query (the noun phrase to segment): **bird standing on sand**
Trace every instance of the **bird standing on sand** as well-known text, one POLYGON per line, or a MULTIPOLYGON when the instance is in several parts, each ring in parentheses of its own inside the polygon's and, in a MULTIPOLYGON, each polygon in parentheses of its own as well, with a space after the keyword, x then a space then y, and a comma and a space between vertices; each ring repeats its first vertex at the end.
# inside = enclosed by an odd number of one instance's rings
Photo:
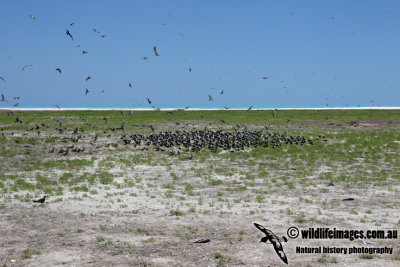
POLYGON ((159 56, 159 55, 157 51, 156 46, 155 47, 154 45, 153 50, 155 56, 159 56))
POLYGON ((75 39, 73 37, 67 28, 66 30, 66 34, 73 40, 75 39))
POLYGON ((38 203, 42 204, 45 203, 46 197, 48 196, 43 196, 43 197, 37 200, 33 200, 33 203, 38 203))
POLYGON ((266 235, 265 237, 261 238, 261 242, 267 243, 269 240, 271 245, 273 245, 276 252, 281 259, 281 260, 287 264, 288 264, 288 260, 283 250, 283 248, 281 243, 281 241, 286 242, 287 242, 287 238, 283 236, 280 240, 272 231, 271 231, 267 229, 261 225, 256 223, 254 223, 255 226, 266 235))

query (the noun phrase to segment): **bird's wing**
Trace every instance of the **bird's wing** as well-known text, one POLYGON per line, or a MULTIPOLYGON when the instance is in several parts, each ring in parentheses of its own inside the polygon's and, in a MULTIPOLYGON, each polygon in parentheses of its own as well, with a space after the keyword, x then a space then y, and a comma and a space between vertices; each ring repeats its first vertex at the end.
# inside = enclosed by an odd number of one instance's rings
POLYGON ((0 77, 1 80, 6 83, 6 80, 2 77, 0 77))
MULTIPOLYGON (((282 248, 282 246, 279 247, 278 248, 274 242, 274 248, 278 255, 281 259, 281 260, 287 264, 288 264, 288 260, 282 248)), ((280 242, 279 243, 280 245, 280 242)))
POLYGON ((261 224, 254 223, 254 224, 256 227, 257 228, 261 231, 267 235, 270 235, 272 232, 264 227, 265 226, 259 225, 261 224))

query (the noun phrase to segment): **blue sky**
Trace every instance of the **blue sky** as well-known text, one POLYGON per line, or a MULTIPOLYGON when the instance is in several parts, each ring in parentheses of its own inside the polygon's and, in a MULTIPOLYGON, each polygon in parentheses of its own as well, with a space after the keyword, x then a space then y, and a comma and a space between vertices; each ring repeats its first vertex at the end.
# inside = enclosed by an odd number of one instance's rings
POLYGON ((271 107, 324 106, 400 106, 400 1, 350 1, 346 0, 326 1, 146 1, 31 1, 1 0, 0 14, 2 19, 0 49, 0 76, 6 79, 6 83, 0 80, 0 91, 10 103, 0 102, 0 108, 19 102, 21 106, 148 106, 146 97, 150 98, 154 106, 267 106, 271 107), (67 28, 74 37, 73 42, 65 33, 67 28), (153 46, 157 47, 159 57, 153 56, 153 46), (21 71, 23 65, 34 65, 21 71), (208 102, 209 93, 215 101, 208 102), (93 28, 99 29, 100 34, 93 32, 93 28), (61 68, 62 74, 57 73, 56 68, 61 68), (84 96, 86 87, 91 91, 84 96), (85 81, 86 76, 91 76, 90 81, 85 81), (82 50, 89 52, 82 56, 82 50), (30 14, 37 18, 31 19, 30 14))

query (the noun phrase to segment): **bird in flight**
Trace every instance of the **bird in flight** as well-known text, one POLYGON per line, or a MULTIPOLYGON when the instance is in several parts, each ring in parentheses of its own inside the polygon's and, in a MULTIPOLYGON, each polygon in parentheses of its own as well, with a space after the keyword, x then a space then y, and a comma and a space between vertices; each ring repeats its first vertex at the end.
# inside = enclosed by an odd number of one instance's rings
POLYGON ((15 106, 19 106, 19 103, 17 103, 13 105, 13 106, 17 107, 15 106))
POLYGON ((85 95, 87 95, 90 91, 86 88, 85 95))
POLYGON ((73 22, 68 26, 72 27, 75 23, 73 22))
POLYGON ((148 103, 151 105, 152 102, 151 101, 148 97, 147 99, 148 103))
POLYGON ((61 75, 62 72, 60 68, 56 68, 56 72, 57 70, 61 75))
POLYGON ((264 76, 263 79, 265 79, 265 80, 270 78, 268 76, 264 76))
POLYGON ((108 35, 104 34, 100 37, 104 38, 108 35))
POLYGON ((190 66, 189 68, 189 72, 192 72, 192 70, 190 66))
POLYGON ((83 52, 82 50, 82 54, 87 54, 88 52, 84 50, 83 52))
POLYGON ((59 109, 61 109, 59 105, 54 105, 59 109))
POLYGON ((93 28, 93 31, 96 33, 100 33, 97 29, 93 28))
POLYGON ((30 18, 34 20, 36 19, 36 17, 32 15, 29 15, 30 18))
POLYGON ((67 28, 66 30, 66 34, 73 40, 75 39, 73 37, 67 28))
POLYGON ((103 89, 104 90, 100 91, 100 93, 104 93, 105 90, 103 89))
POLYGON ((222 89, 220 93, 221 95, 225 93, 224 92, 222 89))
POLYGON ((154 46, 153 51, 154 51, 154 55, 156 56, 160 56, 159 55, 157 51, 156 46, 154 46))
POLYGON ((130 81, 129 85, 130 89, 132 87, 132 83, 130 81))
POLYGON ((5 83, 6 83, 6 80, 2 77, 0 75, 0 79, 5 83))
POLYGON ((28 67, 32 67, 34 65, 26 65, 21 69, 24 70, 28 67))
POLYGON ((143 57, 143 60, 148 60, 148 57, 143 57))
POLYGON ((209 101, 213 101, 213 99, 211 95, 209 95, 209 101))
POLYGON ((37 200, 33 200, 33 203, 41 203, 41 204, 45 203, 46 197, 47 196, 43 196, 43 197, 37 200))
POLYGON ((287 240, 284 236, 280 239, 271 231, 267 229, 263 226, 259 224, 255 223, 254 224, 255 226, 266 235, 265 237, 261 238, 261 242, 267 243, 269 240, 271 245, 273 245, 276 252, 282 261, 288 264, 288 260, 283 250, 283 248, 281 242, 282 241, 287 242, 287 240))
POLYGON ((0 102, 8 102, 5 98, 3 94, 2 95, 0 102))
POLYGON ((89 77, 86 77, 85 81, 87 82, 87 81, 91 79, 91 76, 87 76, 89 77))
POLYGON ((254 106, 250 106, 247 110, 248 111, 250 111, 253 107, 254 106))

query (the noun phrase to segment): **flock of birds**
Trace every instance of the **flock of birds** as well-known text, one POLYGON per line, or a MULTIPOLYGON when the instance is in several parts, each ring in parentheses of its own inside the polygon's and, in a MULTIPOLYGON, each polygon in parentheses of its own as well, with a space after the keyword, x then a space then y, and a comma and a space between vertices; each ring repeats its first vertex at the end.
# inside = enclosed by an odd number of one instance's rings
MULTIPOLYGON (((69 29, 66 29, 65 33, 72 41, 76 40, 72 34, 69 29)), ((156 57, 160 56, 160 55, 157 50, 157 46, 153 46, 153 53, 156 57)), ((2 93, 0 102, 5 102, 10 103, 2 93)), ((29 64, 22 67, 22 70, 26 70, 24 69, 34 66, 31 64, 29 64)), ((209 93, 208 98, 209 102, 214 101, 214 98, 209 93)), ((84 94, 85 96, 89 93, 92 92, 87 88, 86 87, 84 94)), ((60 74, 62 74, 62 72, 61 68, 57 67, 55 70, 60 74)), ((93 32, 99 34, 100 34, 100 31, 95 28, 93 28, 93 32)), ((29 19, 36 20, 36 17, 32 15, 29 15, 29 19)), ((5 83, 6 83, 6 79, 4 77, 0 76, 0 80, 1 80, 5 83)), ((85 79, 86 83, 87 82, 91 79, 91 76, 87 76, 85 79)), ((84 55, 88 53, 86 50, 82 50, 82 55, 84 55)), ((128 82, 128 86, 132 89, 132 82, 128 82)), ((147 101, 150 105, 152 104, 151 100, 147 97, 147 101)), ((268 75, 261 78, 265 80, 269 79, 268 75)), ((72 22, 74 23, 69 24, 69 28, 71 28, 76 23, 72 22)), ((17 102, 12 106, 19 106, 20 104, 21 103, 17 102)), ((220 90, 220 95, 224 95, 224 90, 220 90)), ((107 35, 102 33, 101 38, 105 38, 107 35)), ((143 60, 147 60, 150 58, 146 57, 143 57, 143 60)), ((192 68, 190 67, 188 68, 189 72, 192 72, 192 68)), ((60 110, 60 105, 53 105, 59 108, 60 110)), ((80 47, 79 43, 76 47, 80 48, 80 47)), ((104 93, 103 89, 100 93, 104 93)), ((17 100, 16 97, 14 97, 14 100, 17 100)), ((158 109, 153 106, 151 106, 155 109, 158 109)), ((19 101, 19 96, 18 99, 19 101)))
POLYGON ((233 152, 243 150, 247 148, 255 148, 260 146, 265 148, 270 147, 274 149, 279 147, 285 144, 290 145, 303 145, 307 143, 312 145, 315 141, 319 141, 322 135, 318 136, 314 141, 312 138, 307 139, 303 136, 297 136, 287 135, 284 133, 274 133, 262 131, 250 131, 246 130, 240 131, 210 131, 205 129, 200 131, 168 131, 156 133, 150 135, 134 134, 122 139, 125 145, 131 144, 135 146, 152 146, 159 150, 163 151, 167 148, 176 147, 182 148, 187 151, 191 150, 191 151, 195 152, 207 147, 210 151, 215 152, 219 149, 233 152))

